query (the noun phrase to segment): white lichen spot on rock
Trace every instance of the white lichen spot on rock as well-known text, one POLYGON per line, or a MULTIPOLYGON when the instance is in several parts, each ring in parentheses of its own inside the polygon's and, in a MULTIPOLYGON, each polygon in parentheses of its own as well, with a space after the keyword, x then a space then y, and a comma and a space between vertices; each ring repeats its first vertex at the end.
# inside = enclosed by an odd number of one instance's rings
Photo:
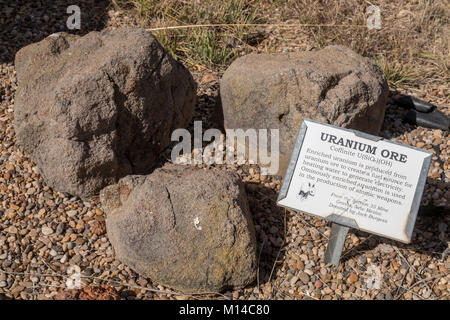
POLYGON ((194 220, 194 227, 198 230, 202 230, 202 227, 200 226, 200 222, 198 217, 195 217, 194 220))

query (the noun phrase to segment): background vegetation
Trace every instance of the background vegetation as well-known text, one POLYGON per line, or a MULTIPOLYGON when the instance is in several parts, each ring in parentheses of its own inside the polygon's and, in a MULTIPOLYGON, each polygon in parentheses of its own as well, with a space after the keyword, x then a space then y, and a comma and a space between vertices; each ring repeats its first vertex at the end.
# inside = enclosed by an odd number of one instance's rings
POLYGON ((413 0, 409 1, 377 1, 371 2, 359 0, 275 0, 268 1, 258 0, 189 1, 159 0, 112 0, 114 7, 135 20, 136 24, 152 30, 169 52, 184 63, 217 71, 223 71, 237 56, 252 52, 270 52, 312 50, 332 44, 341 44, 346 45, 363 55, 374 59, 383 70, 392 88, 420 85, 422 81, 436 81, 442 84, 449 84, 449 17, 450 9, 448 1, 413 0), (382 30, 369 30, 366 26, 366 9, 371 4, 380 6, 382 21, 382 30), (212 24, 220 26, 207 26, 212 24))

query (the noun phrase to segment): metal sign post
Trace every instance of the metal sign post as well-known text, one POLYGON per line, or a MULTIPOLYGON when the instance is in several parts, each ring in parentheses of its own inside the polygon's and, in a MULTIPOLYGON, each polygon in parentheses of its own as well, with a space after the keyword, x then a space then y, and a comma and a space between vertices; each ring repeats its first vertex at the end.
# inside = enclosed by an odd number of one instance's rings
POLYGON ((338 267, 340 259, 344 245, 347 234, 350 228, 345 226, 340 225, 336 223, 332 223, 331 235, 329 241, 325 255, 325 265, 330 263, 338 267))

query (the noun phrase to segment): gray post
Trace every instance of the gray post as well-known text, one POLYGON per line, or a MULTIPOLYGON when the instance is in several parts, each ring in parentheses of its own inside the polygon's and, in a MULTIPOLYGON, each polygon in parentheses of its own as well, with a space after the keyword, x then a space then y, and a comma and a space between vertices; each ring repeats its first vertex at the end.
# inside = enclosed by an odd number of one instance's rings
POLYGON ((336 223, 332 223, 331 235, 329 241, 325 255, 325 264, 331 263, 337 267, 338 267, 340 258, 345 241, 347 233, 350 228, 345 226, 340 225, 336 223))

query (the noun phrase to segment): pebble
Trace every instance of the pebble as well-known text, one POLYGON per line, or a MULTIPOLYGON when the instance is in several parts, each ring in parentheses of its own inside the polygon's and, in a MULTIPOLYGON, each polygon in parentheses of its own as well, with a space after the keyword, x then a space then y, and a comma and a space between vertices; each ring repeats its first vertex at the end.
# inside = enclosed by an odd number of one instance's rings
POLYGON ((358 281, 358 275, 354 273, 352 273, 348 278, 348 282, 351 283, 356 283, 354 282, 358 281))
POLYGON ((316 289, 320 289, 322 286, 322 281, 318 280, 316 280, 314 284, 314 285, 316 289))
POLYGON ((394 250, 391 246, 383 244, 379 244, 378 247, 382 252, 386 253, 390 253, 394 252, 394 250))
POLYGON ((56 229, 56 234, 58 235, 62 234, 65 230, 66 225, 64 224, 66 223, 63 222, 59 223, 56 229))
POLYGON ((449 226, 445 223, 439 223, 438 228, 439 232, 446 232, 448 227, 449 226))
POLYGON ((12 234, 16 234, 18 230, 17 229, 15 226, 11 226, 8 228, 8 232, 12 234))
POLYGON ((424 142, 420 141, 416 143, 416 147, 421 148, 423 148, 425 144, 424 142))
POLYGON ((64 264, 64 262, 65 264, 68 258, 67 254, 66 254, 60 259, 60 263, 64 264))
POLYGON ((50 235, 54 232, 53 229, 47 226, 43 226, 41 230, 42 233, 46 236, 50 235))
POLYGON ((295 276, 291 278, 289 282, 292 287, 294 287, 294 286, 297 282, 299 279, 297 276, 295 276))
POLYGON ((77 215, 77 211, 75 210, 70 210, 66 211, 67 216, 71 217, 72 218, 77 215))
POLYGON ((36 189, 34 188, 30 188, 27 190, 27 194, 29 195, 33 195, 36 191, 36 189))
POLYGON ((358 257, 358 263, 361 265, 365 265, 367 261, 367 258, 365 256, 361 255, 358 257))
POLYGON ((308 284, 310 278, 308 274, 304 272, 300 272, 298 275, 298 277, 301 281, 304 285, 308 284))

